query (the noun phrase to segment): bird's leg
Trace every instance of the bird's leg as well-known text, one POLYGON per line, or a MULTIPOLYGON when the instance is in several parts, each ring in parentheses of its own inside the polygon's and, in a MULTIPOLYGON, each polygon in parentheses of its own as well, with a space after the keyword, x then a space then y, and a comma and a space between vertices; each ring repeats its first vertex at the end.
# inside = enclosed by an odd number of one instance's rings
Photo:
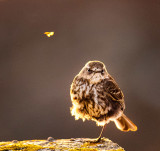
POLYGON ((105 124, 102 128, 101 132, 99 136, 96 141, 96 143, 100 142, 102 137, 102 134, 105 126, 105 124))

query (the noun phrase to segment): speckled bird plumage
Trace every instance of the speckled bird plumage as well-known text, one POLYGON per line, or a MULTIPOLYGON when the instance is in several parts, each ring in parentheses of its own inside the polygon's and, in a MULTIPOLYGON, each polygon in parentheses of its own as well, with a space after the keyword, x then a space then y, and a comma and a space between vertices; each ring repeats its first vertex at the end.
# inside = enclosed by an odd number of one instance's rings
MULTIPOLYGON (((111 121, 116 121, 118 119, 122 121, 121 118, 124 117, 123 114, 124 108, 125 110, 124 96, 122 92, 113 78, 109 75, 105 66, 102 62, 98 61, 90 61, 84 66, 80 72, 74 79, 71 86, 70 93, 73 106, 71 107, 71 111, 72 115, 74 115, 76 119, 82 118, 84 120, 86 119, 95 121, 98 125, 103 126, 111 121)), ((126 129, 122 122, 119 122, 123 124, 123 129, 124 131, 128 131, 127 126, 126 129)), ((122 127, 117 123, 116 126, 122 131, 122 127)))

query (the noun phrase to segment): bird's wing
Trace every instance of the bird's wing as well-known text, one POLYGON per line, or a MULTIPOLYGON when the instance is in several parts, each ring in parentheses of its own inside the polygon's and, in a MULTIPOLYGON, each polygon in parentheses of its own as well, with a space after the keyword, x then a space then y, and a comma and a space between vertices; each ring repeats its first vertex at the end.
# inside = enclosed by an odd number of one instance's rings
POLYGON ((109 78, 105 80, 105 86, 104 84, 105 92, 106 92, 108 97, 113 101, 118 101, 124 108, 124 96, 118 85, 113 78, 109 75, 109 78))

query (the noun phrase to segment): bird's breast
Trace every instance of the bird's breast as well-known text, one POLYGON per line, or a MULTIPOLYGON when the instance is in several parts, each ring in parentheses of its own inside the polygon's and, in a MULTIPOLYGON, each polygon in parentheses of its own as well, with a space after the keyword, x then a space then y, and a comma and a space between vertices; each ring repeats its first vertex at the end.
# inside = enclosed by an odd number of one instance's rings
POLYGON ((79 79, 78 81, 77 79, 71 87, 71 95, 74 100, 75 98, 81 102, 81 101, 85 101, 90 100, 97 104, 101 102, 98 101, 102 98, 104 98, 103 95, 105 93, 101 92, 103 91, 103 88, 101 84, 94 84, 89 81, 90 80, 84 79, 79 79))

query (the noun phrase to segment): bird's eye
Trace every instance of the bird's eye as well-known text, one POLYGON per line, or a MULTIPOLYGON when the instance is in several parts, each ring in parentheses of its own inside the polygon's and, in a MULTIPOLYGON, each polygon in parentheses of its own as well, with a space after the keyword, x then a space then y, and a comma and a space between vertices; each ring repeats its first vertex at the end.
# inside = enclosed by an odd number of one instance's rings
POLYGON ((88 71, 91 75, 92 71, 91 68, 90 70, 89 68, 88 71))
POLYGON ((101 70, 102 75, 104 72, 104 70, 101 70))

